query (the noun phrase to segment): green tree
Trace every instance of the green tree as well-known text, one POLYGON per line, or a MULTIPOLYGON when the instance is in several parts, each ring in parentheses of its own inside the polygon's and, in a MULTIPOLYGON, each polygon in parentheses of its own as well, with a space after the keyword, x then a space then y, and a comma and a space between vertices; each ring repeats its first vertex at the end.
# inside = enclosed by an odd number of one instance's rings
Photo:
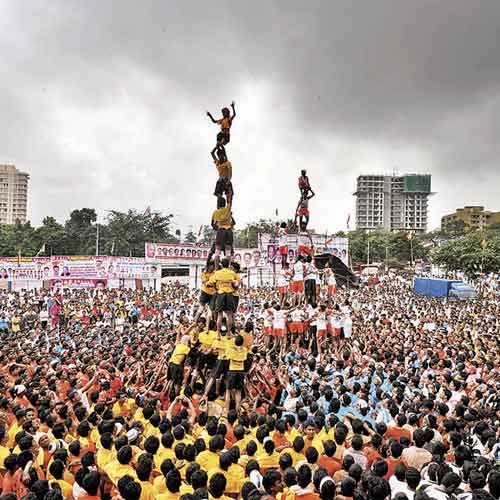
POLYGON ((203 228, 201 237, 198 243, 209 246, 215 241, 216 232, 213 229, 212 227, 205 225, 203 228))
POLYGON ((65 224, 66 242, 66 254, 71 255, 90 255, 95 254, 96 228, 94 224, 97 220, 97 214, 95 209, 85 208, 73 210, 65 224))
POLYGON ((190 232, 187 232, 184 238, 184 241, 185 243, 194 244, 197 242, 197 237, 194 233, 193 231, 188 231, 190 232))
POLYGON ((14 225, 0 225, 0 256, 12 256, 16 255, 16 248, 14 236, 14 225))
POLYGON ((474 274, 480 272, 497 272, 500 268, 500 231, 491 230, 486 232, 477 231, 457 239, 442 244, 432 252, 432 261, 451 270, 460 270, 470 274, 474 274))
POLYGON ((45 255, 63 255, 67 253, 67 244, 68 244, 66 232, 64 226, 56 221, 54 217, 49 216, 44 218, 40 227, 36 228, 34 237, 38 251, 45 245, 45 255))
POLYGON ((157 212, 147 214, 139 212, 135 210, 128 210, 127 212, 111 211, 107 218, 107 224, 102 233, 103 247, 106 253, 111 253, 112 249, 115 255, 137 256, 140 257, 144 256, 144 247, 146 241, 157 242, 172 243, 177 241, 170 231, 170 227, 172 215, 163 215, 157 212))
POLYGON ((245 228, 235 232, 235 246, 242 248, 253 248, 259 246, 258 239, 258 233, 270 233, 272 234, 276 232, 276 223, 269 219, 260 219, 259 221, 247 224, 245 228))
POLYGON ((464 221, 458 219, 449 222, 444 228, 443 226, 442 232, 449 237, 457 237, 465 235, 468 231, 468 228, 464 221))
POLYGON ((427 252, 423 245, 423 240, 418 236, 413 236, 412 240, 408 239, 408 232, 404 231, 389 231, 381 229, 369 232, 362 230, 351 231, 348 233, 350 254, 353 262, 357 262, 366 263, 368 259, 368 248, 370 253, 370 263, 381 263, 388 262, 406 264, 411 261, 412 251, 413 246, 413 261, 427 258, 427 252))
POLYGON ((19 254, 23 256, 34 256, 38 250, 36 247, 36 243, 34 239, 35 229, 32 227, 29 221, 25 223, 19 223, 19 222, 14 225, 13 233, 15 246, 15 255, 19 254))

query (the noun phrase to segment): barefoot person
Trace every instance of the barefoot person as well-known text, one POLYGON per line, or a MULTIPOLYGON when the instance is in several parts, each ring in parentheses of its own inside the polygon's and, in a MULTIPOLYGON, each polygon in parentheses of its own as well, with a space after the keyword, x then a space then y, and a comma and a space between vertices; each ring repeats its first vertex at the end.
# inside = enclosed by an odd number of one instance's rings
POLYGON ((211 153, 212 157, 216 150, 220 153, 220 157, 227 161, 227 157, 225 147, 230 141, 230 131, 233 121, 236 116, 235 107, 234 100, 231 104, 232 112, 226 107, 222 108, 221 113, 223 118, 216 120, 208 110, 207 115, 215 125, 216 124, 220 125, 220 131, 217 135, 216 141, 216 145, 211 153))

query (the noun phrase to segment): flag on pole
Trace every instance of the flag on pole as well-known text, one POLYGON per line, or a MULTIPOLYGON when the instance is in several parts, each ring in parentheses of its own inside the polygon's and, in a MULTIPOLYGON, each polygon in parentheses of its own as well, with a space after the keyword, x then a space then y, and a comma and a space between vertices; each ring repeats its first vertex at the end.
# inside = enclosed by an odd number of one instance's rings
POLYGON ((347 224, 346 222, 347 230, 349 230, 350 216, 350 214, 348 214, 347 219, 347 224))
POLYGON ((38 257, 45 253, 46 249, 46 245, 44 242, 42 246, 39 250, 36 255, 36 257, 38 257))
POLYGON ((275 212, 276 217, 278 217, 278 210, 276 207, 275 212))
POLYGON ((148 216, 151 215, 151 208, 152 207, 148 206, 145 211, 144 214, 144 216, 148 216))
POLYGON ((197 235, 197 242, 198 242, 203 238, 204 230, 204 225, 200 225, 197 235))

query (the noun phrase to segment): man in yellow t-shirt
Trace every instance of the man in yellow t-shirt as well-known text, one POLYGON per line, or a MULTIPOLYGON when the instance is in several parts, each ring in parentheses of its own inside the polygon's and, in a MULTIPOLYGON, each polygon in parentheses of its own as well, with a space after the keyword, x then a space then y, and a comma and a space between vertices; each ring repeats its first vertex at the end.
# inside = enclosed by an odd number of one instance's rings
MULTIPOLYGON (((199 300, 200 305, 197 312, 195 316, 194 322, 197 323, 207 304, 212 310, 213 306, 213 301, 216 291, 214 285, 210 283, 210 279, 214 272, 214 264, 210 261, 202 273, 201 280, 201 290, 199 300)), ((210 317, 211 309, 208 316, 210 317)))
POLYGON ((245 380, 245 362, 248 355, 248 351, 244 346, 244 340, 241 335, 237 335, 229 345, 226 355, 229 360, 228 384, 226 392, 226 408, 230 409, 230 400, 234 398, 236 411, 239 410, 240 403, 245 380))
POLYGON ((63 479, 65 467, 63 462, 60 460, 54 460, 49 467, 50 475, 54 478, 53 482, 57 483, 61 489, 64 498, 71 498, 72 494, 72 486, 67 482, 63 479))
POLYGON ((7 432, 5 428, 0 427, 0 470, 4 470, 4 460, 11 454, 9 448, 6 446, 8 437, 7 432))
POLYGON ((219 177, 215 186, 214 195, 218 197, 225 195, 228 202, 232 202, 233 192, 233 188, 231 180, 232 176, 232 167, 231 162, 228 161, 220 151, 219 151, 216 158, 216 154, 212 154, 213 159, 219 174, 219 177))
POLYGON ((239 284, 239 277, 233 270, 229 268, 229 259, 225 258, 221 262, 222 268, 214 272, 214 273, 210 279, 210 281, 215 287, 217 294, 215 301, 215 312, 218 313, 217 322, 217 333, 220 337, 221 328, 223 319, 223 313, 225 313, 227 320, 227 328, 230 332, 233 323, 234 303, 234 297, 233 295, 239 284))
POLYGON ((119 479, 125 475, 135 476, 135 470, 131 464, 133 456, 132 448, 128 445, 126 445, 119 449, 118 451, 116 460, 111 461, 106 467, 105 470, 108 476, 115 486, 117 485, 119 479))
POLYGON ((204 371, 205 369, 209 372, 214 369, 217 359, 217 353, 214 347, 217 338, 216 325, 215 320, 209 320, 207 328, 200 333, 198 338, 200 345, 200 350, 201 354, 199 367, 200 371, 204 371))
POLYGON ((217 199, 217 209, 213 212, 211 226, 216 231, 215 250, 215 264, 218 268, 221 252, 227 257, 231 256, 233 252, 233 228, 235 224, 232 214, 232 201, 226 202, 225 198, 220 195, 217 199))
POLYGON ((168 384, 167 395, 172 385, 174 385, 176 395, 178 395, 184 375, 184 362, 190 351, 190 338, 187 334, 181 338, 181 342, 173 350, 168 367, 168 372, 167 376, 168 380, 168 384))

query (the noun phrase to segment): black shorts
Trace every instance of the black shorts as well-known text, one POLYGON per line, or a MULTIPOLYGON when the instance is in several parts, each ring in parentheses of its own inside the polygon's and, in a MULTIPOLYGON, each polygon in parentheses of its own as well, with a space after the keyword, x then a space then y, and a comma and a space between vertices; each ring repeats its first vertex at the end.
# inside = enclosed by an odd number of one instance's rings
POLYGON ((209 294, 204 291, 201 291, 199 300, 200 304, 204 306, 205 305, 210 303, 214 294, 209 294))
POLYGON ((209 304, 209 307, 212 312, 216 311, 215 310, 217 295, 217 293, 214 293, 211 297, 209 304))
POLYGON ((198 359, 198 366, 199 370, 203 370, 206 369, 210 371, 212 371, 214 368, 216 364, 217 360, 217 354, 213 353, 200 353, 200 355, 198 359))
POLYGON ((245 373, 244 371, 229 371, 227 377, 227 381, 228 389, 233 390, 238 390, 242 391, 244 389, 245 373))
POLYGON ((190 367, 194 367, 197 366, 199 358, 200 358, 201 354, 198 348, 199 347, 192 347, 189 352, 186 358, 186 365, 190 367))
POLYGON ((216 247, 222 250, 226 253, 226 248, 228 249, 233 247, 233 229, 218 229, 216 233, 216 239, 215 243, 216 247))
POLYGON ((217 294, 215 305, 215 312, 222 312, 227 311, 232 312, 235 310, 234 305, 234 296, 229 293, 223 293, 221 294, 217 294))
POLYGON ((217 360, 213 373, 214 378, 218 378, 222 376, 225 376, 229 369, 229 360, 217 360))
POLYGON ((182 383, 183 379, 183 365, 178 365, 173 363, 169 363, 167 377, 169 381, 172 381, 175 385, 182 383))
POLYGON ((217 142, 223 144, 221 145, 225 145, 229 143, 230 141, 230 134, 227 132, 222 132, 222 131, 217 134, 217 142))

